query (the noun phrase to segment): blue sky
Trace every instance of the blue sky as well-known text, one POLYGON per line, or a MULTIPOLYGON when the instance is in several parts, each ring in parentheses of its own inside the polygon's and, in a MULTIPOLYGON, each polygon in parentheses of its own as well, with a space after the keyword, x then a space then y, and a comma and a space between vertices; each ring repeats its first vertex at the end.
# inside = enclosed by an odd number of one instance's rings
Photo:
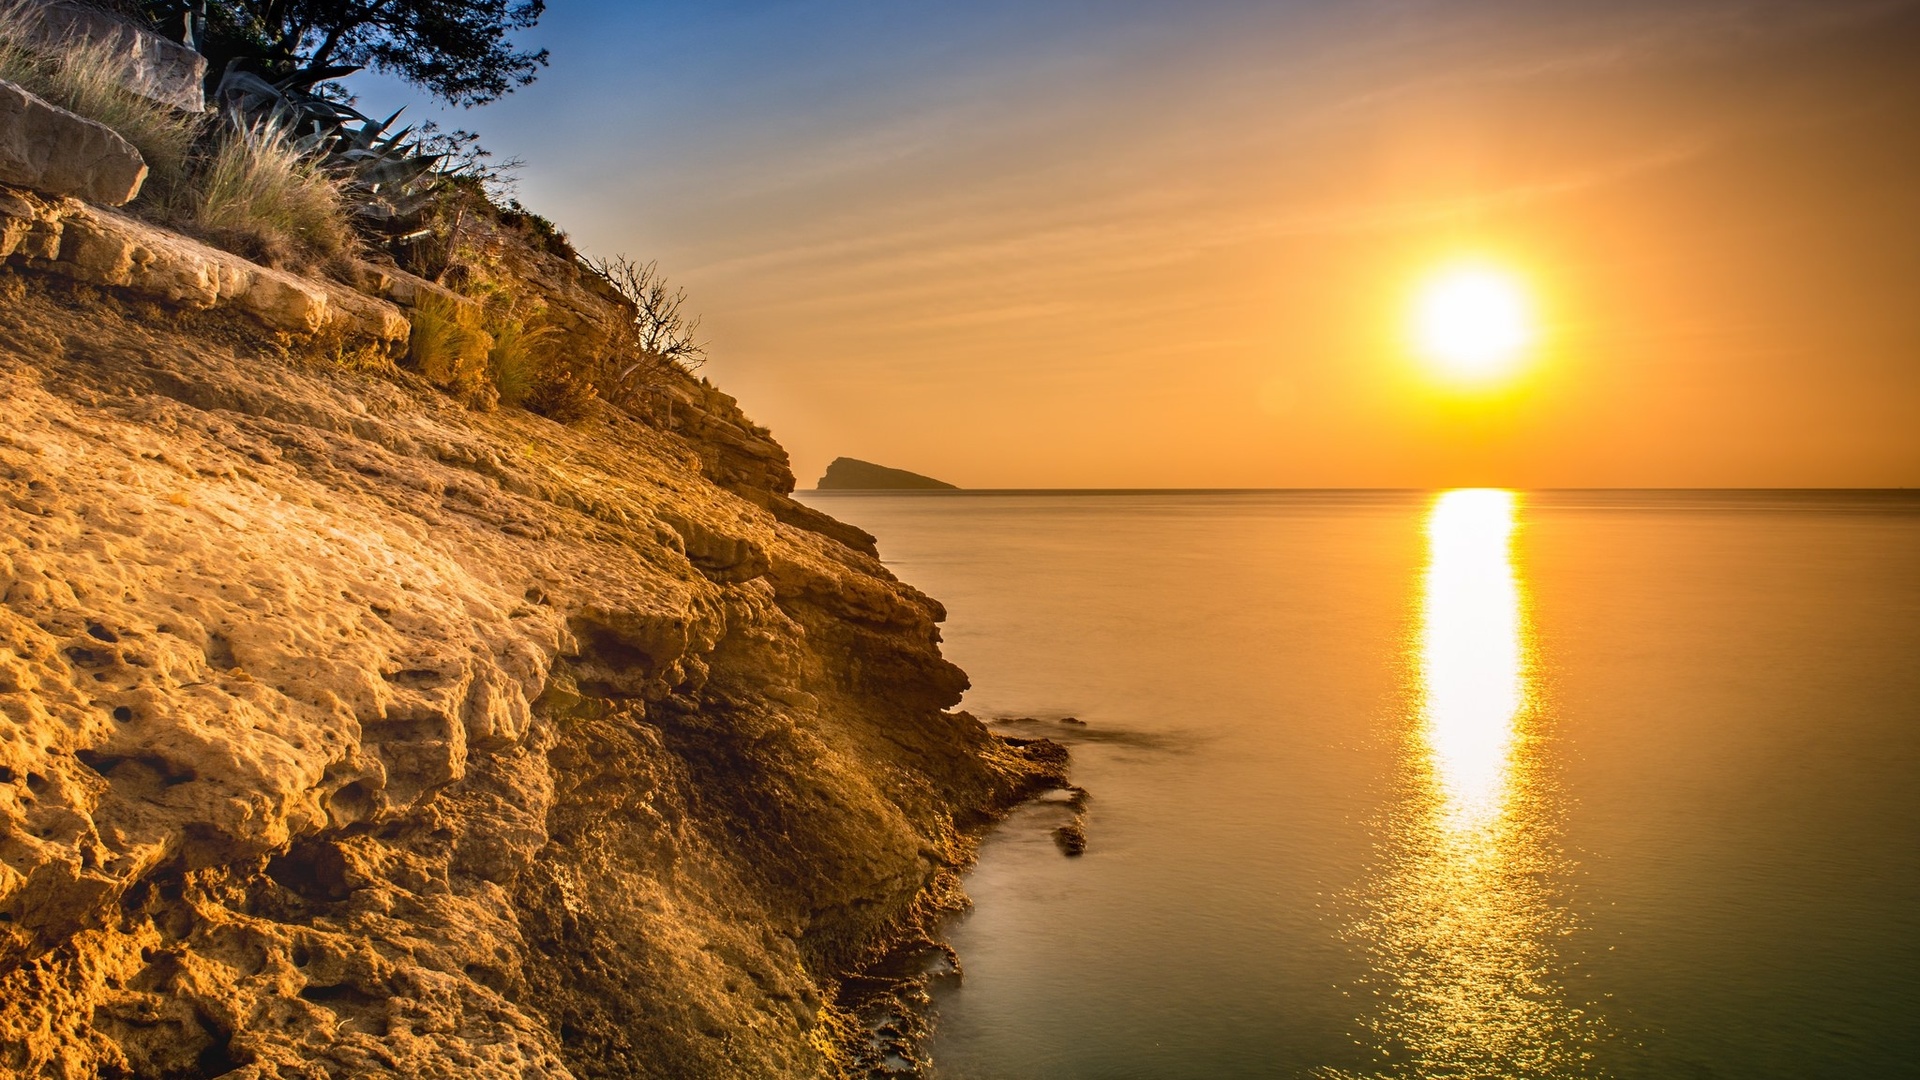
MULTIPOLYGON (((1915 404, 1920 321, 1909 300, 1920 276, 1919 4, 1892 2, 1505 3, 1494 0, 1259 3, 555 3, 526 42, 550 48, 554 63, 531 88, 446 121, 478 129, 498 155, 522 157, 521 199, 563 225, 586 252, 652 258, 689 291, 715 347, 709 372, 792 449, 803 485, 843 452, 976 485, 1604 484, 1897 483, 1920 480, 1920 451, 1904 429, 1915 404), (1537 284, 1553 333, 1537 375, 1498 402, 1464 403, 1423 384, 1390 342, 1407 282, 1454 253, 1491 254, 1537 284)), ((413 95, 364 75, 356 87, 370 107, 413 95)))

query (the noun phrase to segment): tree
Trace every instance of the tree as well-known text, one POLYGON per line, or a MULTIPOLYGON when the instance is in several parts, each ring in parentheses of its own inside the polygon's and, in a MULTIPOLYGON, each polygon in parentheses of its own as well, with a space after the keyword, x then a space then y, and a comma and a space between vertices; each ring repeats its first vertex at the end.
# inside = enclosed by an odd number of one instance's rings
POLYGON ((317 81, 339 77, 367 66, 409 81, 449 103, 465 106, 485 104, 532 82, 549 57, 546 50, 516 50, 511 34, 534 27, 544 11, 544 0, 162 0, 154 5, 156 15, 209 57, 209 75, 216 83, 231 61, 262 68, 259 74, 281 76, 302 72, 317 81))

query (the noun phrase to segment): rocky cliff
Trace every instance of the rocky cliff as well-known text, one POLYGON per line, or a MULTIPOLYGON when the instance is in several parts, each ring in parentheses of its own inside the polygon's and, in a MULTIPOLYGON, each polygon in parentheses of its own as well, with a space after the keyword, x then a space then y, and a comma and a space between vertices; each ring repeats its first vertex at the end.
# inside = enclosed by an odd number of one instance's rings
MULTIPOLYGON (((792 502, 785 454, 720 392, 686 377, 663 386, 669 420, 611 411, 569 427, 518 410, 472 411, 385 360, 394 308, 370 347, 274 326, 265 313, 141 291, 139 275, 166 261, 150 241, 107 269, 62 261, 58 229, 41 222, 10 231, 0 289, 0 993, 0 1074, 37 1077, 810 1077, 842 1074, 860 1034, 837 995, 844 979, 954 903, 971 833, 1026 794, 1061 782, 1058 747, 998 738, 954 707, 966 677, 939 655, 940 606, 888 574, 865 534, 792 502)), ((569 347, 588 348, 607 299, 550 262, 522 273, 572 325, 569 347)), ((95 246, 111 212, 67 207, 95 246)), ((360 283, 392 299, 406 281, 360 283)))

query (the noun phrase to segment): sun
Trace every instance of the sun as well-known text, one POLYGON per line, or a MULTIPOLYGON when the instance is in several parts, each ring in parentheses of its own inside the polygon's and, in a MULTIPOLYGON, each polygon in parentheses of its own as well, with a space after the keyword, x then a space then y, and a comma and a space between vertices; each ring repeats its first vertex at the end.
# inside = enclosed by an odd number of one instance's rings
POLYGON ((1479 263, 1464 263, 1447 266, 1428 277, 1416 292, 1412 328, 1413 344, 1421 356, 1448 376, 1479 382, 1507 373, 1524 357, 1536 337, 1532 304, 1518 277, 1496 266, 1479 263))

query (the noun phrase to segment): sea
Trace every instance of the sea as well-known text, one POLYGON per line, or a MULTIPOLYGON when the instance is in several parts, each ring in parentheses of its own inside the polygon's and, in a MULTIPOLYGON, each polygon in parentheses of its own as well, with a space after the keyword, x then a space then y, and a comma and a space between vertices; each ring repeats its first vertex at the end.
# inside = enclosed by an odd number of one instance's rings
POLYGON ((963 707, 1004 732, 1068 742, 1074 783, 1086 789, 1084 855, 1068 856, 1053 834, 1075 811, 1060 798, 1027 805, 986 838, 966 884, 975 906, 947 928, 962 969, 934 982, 932 1074, 942 1080, 1200 1080, 1391 1077, 1920 1078, 1920 494, 1904 491, 1469 491, 801 493, 808 503, 873 532, 892 572, 946 604, 945 651, 973 680, 963 707))

